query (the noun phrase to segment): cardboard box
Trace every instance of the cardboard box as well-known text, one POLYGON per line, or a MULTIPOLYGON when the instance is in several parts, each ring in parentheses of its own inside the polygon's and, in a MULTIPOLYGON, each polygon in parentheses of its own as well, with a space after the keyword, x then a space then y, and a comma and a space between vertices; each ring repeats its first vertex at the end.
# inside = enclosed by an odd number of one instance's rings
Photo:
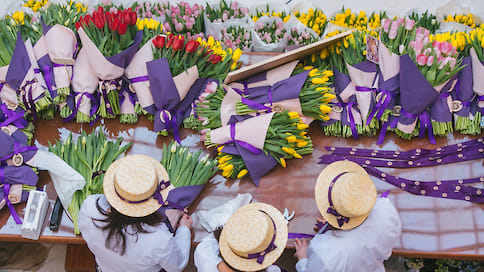
POLYGON ((344 32, 329 38, 316 42, 312 44, 301 47, 288 52, 280 54, 258 63, 250 65, 229 73, 228 74, 224 82, 227 84, 235 81, 239 81, 262 72, 281 65, 304 57, 313 53, 318 52, 324 48, 329 46, 346 36, 352 33, 352 31, 346 31, 344 32))

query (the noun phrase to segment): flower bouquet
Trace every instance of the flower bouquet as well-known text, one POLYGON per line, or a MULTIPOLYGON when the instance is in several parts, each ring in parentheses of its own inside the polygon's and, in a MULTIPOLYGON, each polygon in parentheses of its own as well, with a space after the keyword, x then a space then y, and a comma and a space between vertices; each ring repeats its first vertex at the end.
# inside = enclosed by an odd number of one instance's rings
MULTIPOLYGON (((429 138, 430 142, 435 144, 434 131, 441 135, 447 126, 447 120, 443 119, 439 122, 431 122, 428 113, 428 108, 441 97, 441 93, 448 92, 451 88, 451 78, 455 76, 462 68, 461 61, 453 57, 457 55, 455 48, 451 47, 447 50, 442 51, 432 45, 429 41, 429 31, 419 27, 416 32, 415 39, 409 43, 408 49, 408 54, 401 56, 400 61, 400 75, 401 113, 397 126, 397 134, 406 139, 409 139, 417 134, 422 138, 425 133, 425 129, 428 128, 429 138), (417 127, 417 118, 419 121, 419 130, 417 127), (433 129, 434 124, 437 128, 433 129)), ((439 118, 438 114, 432 117, 439 118)))
POLYGON ((271 17, 263 16, 257 20, 254 24, 252 33, 253 45, 253 50, 257 52, 282 52, 287 45, 289 33, 281 18, 277 17, 271 17))
POLYGON ((418 28, 418 27, 422 27, 428 30, 432 33, 436 33, 436 32, 440 27, 440 23, 435 14, 430 13, 427 9, 424 13, 420 14, 413 12, 409 16, 409 18, 415 21, 416 23, 415 27, 418 28))
POLYGON ((225 48, 230 48, 234 51, 237 47, 245 51, 252 51, 252 40, 251 31, 248 27, 242 26, 230 26, 226 28, 222 28, 221 33, 221 37, 220 39, 225 48))
POLYGON ((352 82, 354 83, 356 92, 356 98, 362 119, 362 134, 367 135, 374 135, 380 123, 375 119, 369 118, 370 109, 371 109, 376 105, 374 95, 377 73, 377 65, 373 62, 367 59, 366 50, 367 34, 360 31, 356 31, 344 38, 342 50, 341 52, 346 64, 348 73, 352 82))
POLYGON ((364 11, 360 11, 357 16, 356 13, 352 13, 351 9, 344 9, 344 7, 343 7, 340 13, 335 14, 329 22, 334 25, 340 26, 342 27, 353 28, 362 31, 366 30, 368 21, 368 19, 364 11))
POLYGON ((479 121, 481 129, 484 125, 484 81, 482 76, 484 72, 484 35, 484 31, 481 30, 477 30, 471 37, 471 41, 472 47, 470 50, 470 54, 472 67, 473 83, 473 89, 476 96, 477 106, 477 110, 475 118, 479 121))
MULTIPOLYGON (((188 213, 187 207, 192 204, 203 188, 217 171, 216 165, 217 161, 209 158, 208 154, 200 158, 202 151, 192 152, 187 147, 181 146, 172 141, 167 145, 163 144, 161 163, 167 171, 169 179, 168 184, 163 185, 172 187, 159 211, 165 215, 166 209, 176 209, 188 213)), ((169 228, 173 226, 170 224, 169 228)))
POLYGON ((322 10, 309 8, 307 12, 308 13, 301 13, 298 11, 294 12, 295 17, 306 26, 311 29, 319 36, 323 34, 325 29, 328 22, 327 16, 324 14, 322 10))
POLYGON ((99 80, 99 86, 100 102, 97 114, 105 118, 113 118, 120 113, 120 109, 118 97, 118 92, 121 87, 120 81, 125 69, 132 59, 137 50, 142 38, 142 31, 138 31, 136 25, 137 18, 135 13, 131 9, 121 10, 112 13, 108 11, 105 12, 101 6, 97 11, 93 12, 92 16, 88 14, 82 17, 76 25, 82 43, 87 52, 88 61, 99 80))
POLYGON ((306 136, 308 126, 301 121, 297 113, 293 112, 284 111, 282 112, 274 112, 254 117, 216 129, 207 132, 205 141, 205 145, 209 147, 217 147, 218 154, 217 159, 219 163, 218 168, 222 170, 222 176, 229 178, 240 178, 248 173, 251 177, 255 185, 258 186, 261 178, 273 168, 278 163, 286 168, 286 160, 292 158, 302 158, 302 155, 312 153, 313 148, 311 139, 306 136))
MULTIPOLYGON (((232 1, 228 4, 225 0, 221 0, 217 5, 211 6, 207 3, 204 14, 205 32, 206 37, 213 36, 217 40, 221 40, 224 36, 223 30, 224 28, 229 34, 234 28, 238 27, 242 29, 249 27, 249 10, 247 7, 239 6, 239 3, 236 1, 232 1), (227 29, 232 28, 231 31, 227 29)), ((237 41, 234 38, 233 41, 237 41)), ((235 49, 234 47, 231 48, 235 49)))
POLYGON ((26 164, 26 165, 34 167, 33 163, 37 148, 35 146, 31 146, 27 145, 28 137, 22 132, 17 130, 12 133, 9 128, 8 130, 3 129, 0 133, 0 139, 3 143, 0 151, 0 161, 8 165, 20 166, 26 164))
POLYGON ((38 61, 46 79, 47 86, 51 94, 54 103, 59 105, 66 100, 66 96, 70 95, 70 82, 72 78, 72 67, 74 63, 74 58, 77 52, 78 47, 77 38, 75 34, 75 23, 79 21, 79 18, 85 14, 86 7, 79 3, 71 2, 63 5, 59 4, 49 5, 47 9, 41 10, 43 35, 41 42, 45 43, 45 49, 37 49, 36 53, 40 58, 38 61), (43 59, 45 55, 39 56, 46 52, 48 60, 43 59))
POLYGON ((305 25, 300 21, 293 17, 286 23, 289 30, 288 41, 289 46, 293 45, 297 46, 298 45, 307 45, 315 42, 319 40, 319 35, 311 28, 305 25))
POLYGON ((382 23, 383 19, 388 19, 386 12, 382 12, 376 13, 378 12, 371 12, 373 13, 369 16, 368 23, 368 30, 373 30, 375 31, 381 27, 383 22, 382 23))
POLYGON ((103 186, 102 188, 104 173, 112 163, 130 147, 131 143, 121 146, 122 138, 119 138, 115 141, 107 140, 102 128, 99 128, 88 135, 83 130, 78 138, 74 140, 71 132, 65 141, 61 141, 57 140, 54 144, 49 143, 49 151, 55 154, 80 174, 83 176, 86 182, 82 190, 77 190, 74 194, 72 200, 67 209, 74 223, 75 233, 80 234, 77 221, 79 210, 84 200, 88 195, 95 194, 103 194, 103 186))
POLYGON ((154 124, 154 130, 162 135, 167 135, 169 130, 173 130, 176 139, 179 140, 178 127, 191 110, 191 105, 198 96, 210 79, 217 80, 223 80, 232 66, 232 56, 227 54, 224 50, 225 56, 215 54, 209 47, 202 45, 197 40, 189 40, 185 45, 185 38, 182 36, 177 36, 170 34, 167 41, 164 37, 156 38, 152 41, 155 47, 153 54, 154 60, 146 64, 147 66, 150 89, 156 108, 154 124))
POLYGON ((165 20, 163 28, 167 33, 180 34, 186 34, 187 38, 195 37, 193 38, 204 37, 204 32, 203 15, 204 7, 195 3, 191 7, 189 3, 181 1, 175 5, 171 5, 167 2, 163 3, 162 10, 165 16, 165 20))

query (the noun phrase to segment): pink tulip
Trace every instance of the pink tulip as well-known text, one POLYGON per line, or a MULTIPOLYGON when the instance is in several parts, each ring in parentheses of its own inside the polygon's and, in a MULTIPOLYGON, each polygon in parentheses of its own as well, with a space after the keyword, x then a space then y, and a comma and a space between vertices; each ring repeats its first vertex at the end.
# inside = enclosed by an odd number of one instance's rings
POLYGON ((186 21, 186 25, 185 23, 187 30, 191 30, 193 28, 193 24, 192 23, 188 21, 187 23, 186 21))
POLYGON ((398 18, 397 20, 398 26, 403 25, 404 25, 404 19, 402 18, 398 18))
POLYGON ((228 19, 228 12, 224 12, 222 15, 222 20, 225 21, 228 19))
POLYGON ((449 42, 442 42, 441 46, 441 50, 443 54, 448 55, 452 52, 452 47, 453 47, 451 43, 449 42))
POLYGON ((244 15, 248 15, 249 13, 249 9, 247 7, 243 7, 242 9, 241 7, 241 11, 244 15))
POLYGON ((457 61, 456 58, 450 57, 448 57, 446 58, 448 63, 450 63, 450 70, 453 70, 455 68, 456 62, 457 61))
POLYGON ((441 43, 437 41, 434 41, 432 44, 432 45, 434 48, 434 50, 441 51, 441 43))
POLYGON ((399 25, 398 21, 393 21, 391 24, 391 25, 388 36, 390 37, 388 38, 392 40, 396 38, 398 31, 399 25))
POLYGON ((416 60, 418 65, 422 66, 426 65, 427 61, 427 56, 426 56, 422 54, 421 54, 417 56, 416 60))
POLYGON ((231 9, 235 10, 238 9, 238 2, 237 1, 233 1, 231 4, 231 9))
POLYGON ((282 28, 283 24, 283 22, 282 21, 278 21, 277 23, 276 21, 276 27, 278 28, 282 28))
POLYGON ((415 24, 415 21, 409 18, 406 18, 405 21, 405 29, 408 30, 412 30, 415 24))
POLYGON ((183 24, 181 23, 176 23, 175 25, 175 29, 178 33, 179 32, 183 30, 183 24))
POLYGON ((170 32, 171 32, 171 27, 169 23, 167 22, 165 22, 164 25, 163 29, 165 30, 163 31, 170 32))
POLYGON ((425 64, 429 67, 431 67, 433 64, 434 60, 434 56, 429 56, 427 59, 427 63, 425 64))
POLYGON ((112 1, 111 3, 111 0, 103 0, 102 3, 102 4, 106 6, 107 5, 111 5, 112 1))
POLYGON ((426 48, 423 52, 422 54, 428 56, 429 56, 432 51, 432 49, 430 48, 426 48))
POLYGON ((280 28, 276 29, 274 34, 277 36, 279 36, 281 33, 282 32, 280 28))
POLYGON ((383 28, 384 32, 388 33, 391 22, 391 20, 385 18, 383 23, 383 28))
POLYGON ((444 65, 445 67, 446 62, 446 58, 445 58, 441 56, 441 57, 438 58, 438 66, 439 64, 438 68, 439 70, 443 69, 444 65))
POLYGON ((250 33, 249 32, 245 32, 244 35, 243 39, 244 38, 246 40, 250 39, 250 33))
POLYGON ((420 54, 423 49, 424 45, 422 42, 417 42, 417 40, 414 44, 414 47, 413 47, 416 53, 419 54, 420 54))

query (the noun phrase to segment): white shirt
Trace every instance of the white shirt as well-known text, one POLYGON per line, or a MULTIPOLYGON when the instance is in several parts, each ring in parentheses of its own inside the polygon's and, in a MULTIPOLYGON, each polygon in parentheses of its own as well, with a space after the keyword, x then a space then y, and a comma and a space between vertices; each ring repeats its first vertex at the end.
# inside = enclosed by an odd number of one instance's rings
POLYGON ((401 231, 401 223, 398 212, 389 199, 385 198, 378 198, 367 220, 357 227, 350 230, 333 230, 316 236, 310 241, 308 251, 308 258, 299 260, 296 265, 297 272, 313 272, 336 271, 346 272, 373 271, 385 271, 383 261, 387 259, 391 256, 393 247, 399 238, 401 231))
MULTIPOLYGON (((222 260, 219 254, 219 245, 213 234, 211 234, 203 239, 200 243, 196 248, 194 254, 194 261, 196 268, 197 266, 197 271, 202 272, 218 272, 217 266, 222 260)), ((264 271, 269 272, 281 272, 281 269, 275 265, 271 265, 264 271)))
MULTIPOLYGON (((79 229, 90 250, 95 256, 96 261, 103 272, 136 271, 157 272, 162 268, 169 272, 175 272, 182 271, 187 265, 189 258, 191 242, 191 231, 185 226, 180 226, 177 230, 175 236, 171 234, 166 226, 162 223, 157 226, 152 226, 146 225, 142 227, 150 233, 138 233, 137 237, 134 235, 126 235, 126 250, 124 255, 122 256, 106 247, 105 243, 108 232, 96 227, 91 218, 102 219, 106 218, 98 210, 96 206, 97 199, 100 198, 99 204, 102 208, 107 209, 109 205, 104 195, 91 195, 86 198, 81 207, 79 214, 79 229)), ((103 226, 103 222, 93 221, 98 225, 103 226)))

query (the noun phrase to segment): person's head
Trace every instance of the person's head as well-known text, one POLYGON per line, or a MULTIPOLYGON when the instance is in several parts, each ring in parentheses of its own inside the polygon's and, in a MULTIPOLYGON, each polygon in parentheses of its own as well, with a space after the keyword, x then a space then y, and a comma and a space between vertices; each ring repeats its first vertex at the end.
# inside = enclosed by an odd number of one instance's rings
POLYGON ((351 229, 356 227, 363 223, 370 213, 376 201, 377 194, 375 185, 365 170, 357 164, 347 160, 331 163, 322 170, 317 180, 315 188, 315 198, 319 211, 327 222, 332 226, 339 229, 351 229))
POLYGON ((146 232, 143 228, 143 224, 154 225, 160 224, 163 218, 157 211, 162 206, 163 202, 172 186, 168 186, 169 177, 163 166, 157 161, 149 156, 141 155, 130 155, 117 160, 108 168, 104 176, 103 185, 104 194, 111 207, 110 211, 103 211, 98 204, 98 208, 107 218, 98 221, 107 223, 100 228, 109 231, 106 243, 107 247, 123 255, 125 251, 125 230, 128 226, 132 226, 134 230, 134 234, 146 232))
POLYGON ((241 271, 259 271, 264 269, 273 264, 280 256, 284 250, 288 239, 288 228, 283 216, 279 210, 270 205, 262 203, 252 203, 239 208, 228 220, 221 232, 219 242, 220 252, 223 259, 231 268, 241 271))

